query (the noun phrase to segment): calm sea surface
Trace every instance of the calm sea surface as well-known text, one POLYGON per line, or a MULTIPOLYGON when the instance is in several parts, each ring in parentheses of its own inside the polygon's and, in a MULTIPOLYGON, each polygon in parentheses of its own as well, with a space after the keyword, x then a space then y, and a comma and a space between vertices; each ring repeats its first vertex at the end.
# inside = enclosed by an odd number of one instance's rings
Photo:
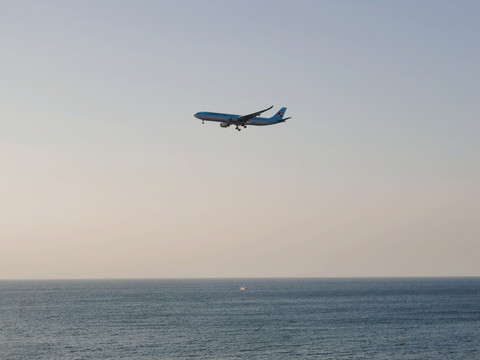
POLYGON ((0 359, 265 359, 480 359, 480 278, 424 279, 307 279, 143 280, 13 281, 0 281, 0 359), (238 290, 241 285, 248 286, 246 291, 238 290))

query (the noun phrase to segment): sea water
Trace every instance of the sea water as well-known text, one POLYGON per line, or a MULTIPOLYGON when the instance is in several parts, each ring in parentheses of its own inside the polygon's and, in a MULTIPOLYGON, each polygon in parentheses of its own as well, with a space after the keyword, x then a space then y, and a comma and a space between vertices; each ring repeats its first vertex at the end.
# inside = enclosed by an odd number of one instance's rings
POLYGON ((397 279, 265 279, 179 280, 112 280, 0 281, 0 359, 277 359, 480 359, 480 278, 425 278, 397 279), (240 292, 242 285, 248 288, 240 292))

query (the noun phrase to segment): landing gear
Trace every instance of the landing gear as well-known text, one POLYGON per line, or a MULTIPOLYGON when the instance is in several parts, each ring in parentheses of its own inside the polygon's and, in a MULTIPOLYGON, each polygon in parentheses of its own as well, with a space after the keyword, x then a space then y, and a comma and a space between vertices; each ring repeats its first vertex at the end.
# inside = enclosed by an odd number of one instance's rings
POLYGON ((237 126, 236 125, 236 130, 239 131, 241 131, 241 129, 237 126))
POLYGON ((204 121, 202 119, 202 124, 204 124, 204 121))

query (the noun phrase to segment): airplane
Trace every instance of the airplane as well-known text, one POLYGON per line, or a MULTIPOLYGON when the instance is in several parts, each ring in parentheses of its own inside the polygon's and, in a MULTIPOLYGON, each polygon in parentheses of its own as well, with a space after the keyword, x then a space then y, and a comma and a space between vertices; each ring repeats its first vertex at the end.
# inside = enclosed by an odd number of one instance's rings
POLYGON ((273 108, 271 105, 269 108, 246 115, 237 115, 220 113, 208 112, 198 112, 193 116, 202 120, 202 124, 206 121, 211 121, 220 122, 220 126, 223 128, 227 128, 231 125, 235 125, 236 130, 240 131, 241 127, 245 128, 249 125, 261 126, 270 125, 281 123, 291 118, 292 117, 284 118, 283 117, 287 108, 285 107, 281 108, 275 115, 269 118, 263 118, 257 116, 273 108))

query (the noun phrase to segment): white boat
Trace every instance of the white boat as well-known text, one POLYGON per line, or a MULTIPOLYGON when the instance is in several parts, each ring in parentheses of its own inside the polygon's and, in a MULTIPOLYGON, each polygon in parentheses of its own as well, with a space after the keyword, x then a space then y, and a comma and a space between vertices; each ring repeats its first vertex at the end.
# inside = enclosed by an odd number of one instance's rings
POLYGON ((241 286, 240 289, 242 291, 244 291, 248 288, 245 286, 241 286))

